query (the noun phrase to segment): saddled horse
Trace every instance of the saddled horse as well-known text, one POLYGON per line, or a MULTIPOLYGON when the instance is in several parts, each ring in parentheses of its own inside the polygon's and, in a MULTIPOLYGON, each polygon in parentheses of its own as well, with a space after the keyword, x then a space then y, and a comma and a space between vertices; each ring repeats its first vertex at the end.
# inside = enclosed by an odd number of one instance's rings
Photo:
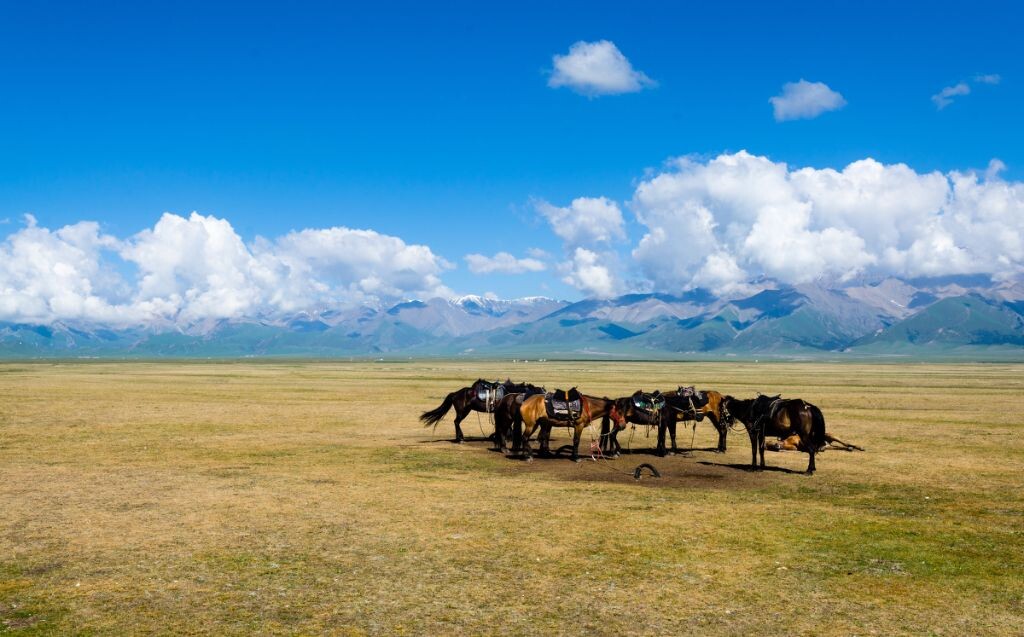
POLYGON ((505 394, 522 392, 534 386, 527 383, 514 383, 509 380, 502 382, 489 382, 479 378, 471 387, 464 387, 448 394, 438 408, 422 413, 419 419, 427 426, 435 426, 448 412, 451 408, 455 408, 455 420, 456 442, 461 443, 465 439, 460 424, 471 411, 487 413, 493 412, 496 405, 505 394))
POLYGON ((607 419, 618 428, 625 427, 625 418, 617 409, 616 401, 606 397, 600 398, 571 392, 564 392, 569 397, 578 396, 579 402, 578 411, 572 413, 564 420, 551 419, 548 414, 546 404, 545 395, 536 395, 525 399, 519 409, 522 426, 521 442, 523 452, 527 460, 532 460, 531 450, 529 440, 534 431, 540 428, 539 440, 542 453, 549 454, 550 432, 552 427, 571 427, 573 431, 572 457, 573 461, 579 461, 579 445, 582 432, 592 421, 598 418, 607 419))
POLYGON ((757 458, 760 452, 760 469, 765 467, 764 455, 766 446, 765 441, 767 436, 782 438, 797 435, 801 446, 809 455, 809 464, 805 473, 813 474, 815 470, 815 454, 826 442, 825 420, 819 408, 801 399, 782 399, 778 396, 769 396, 759 395, 756 399, 739 400, 726 395, 724 404, 728 411, 745 425, 751 441, 752 459, 751 468, 758 469, 757 458))
MULTIPOLYGON (((655 426, 660 427, 663 417, 663 410, 665 406, 665 401, 661 396, 660 392, 645 393, 641 390, 630 396, 615 399, 616 409, 623 417, 626 422, 650 427, 655 426)), ((618 433, 624 427, 610 428, 607 421, 603 421, 601 432, 601 449, 603 454, 614 457, 619 455, 622 446, 617 439, 618 433)))
POLYGON ((531 385, 524 392, 510 393, 505 395, 494 408, 494 421, 495 425, 494 440, 496 449, 503 452, 508 450, 507 443, 510 438, 514 441, 512 451, 518 451, 521 445, 521 422, 520 409, 523 401, 531 396, 546 393, 544 388, 531 385))
POLYGON ((677 452, 676 437, 676 424, 681 421, 694 421, 694 426, 706 417, 718 432, 718 443, 716 451, 723 454, 726 450, 726 440, 728 431, 733 419, 723 401, 724 396, 717 391, 705 390, 699 393, 703 398, 692 393, 693 388, 680 388, 675 391, 661 394, 666 399, 666 404, 659 428, 658 447, 658 455, 665 455, 665 435, 666 429, 671 436, 671 452, 677 452))

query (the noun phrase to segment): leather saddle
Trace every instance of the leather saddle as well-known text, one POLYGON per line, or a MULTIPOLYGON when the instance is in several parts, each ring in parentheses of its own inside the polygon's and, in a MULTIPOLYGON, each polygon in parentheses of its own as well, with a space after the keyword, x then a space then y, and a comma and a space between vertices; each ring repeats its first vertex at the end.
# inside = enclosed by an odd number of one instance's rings
POLYGON ((505 385, 499 381, 489 382, 479 379, 474 385, 476 392, 476 396, 480 401, 490 405, 496 404, 503 398, 506 392, 505 385))
POLYGON ((641 391, 636 391, 632 397, 632 401, 635 407, 645 412, 651 412, 660 411, 665 405, 665 397, 658 391, 651 393, 645 393, 641 391))
POLYGON ((548 419, 559 421, 575 421, 579 416, 582 410, 582 394, 574 387, 567 391, 561 390, 557 390, 545 394, 545 406, 548 419))
POLYGON ((708 404, 709 399, 705 392, 696 390, 694 386, 685 387, 681 386, 676 391, 686 405, 698 409, 708 404))

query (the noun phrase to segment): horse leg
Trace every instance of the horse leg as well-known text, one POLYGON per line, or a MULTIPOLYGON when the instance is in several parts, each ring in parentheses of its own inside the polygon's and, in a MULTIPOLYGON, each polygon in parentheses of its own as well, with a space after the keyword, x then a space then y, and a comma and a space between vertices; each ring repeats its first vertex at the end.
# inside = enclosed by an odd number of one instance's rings
POLYGON ((807 475, 812 475, 815 471, 815 460, 816 448, 811 435, 805 437, 801 435, 800 437, 802 443, 809 455, 809 463, 806 472, 807 475))
POLYGON ((667 421, 662 421, 658 426, 658 436, 656 452, 658 456, 666 456, 666 447, 665 443, 666 439, 666 432, 669 426, 667 421))
POLYGON ((463 432, 460 426, 461 422, 466 418, 471 411, 470 407, 463 405, 456 405, 457 410, 456 417, 454 422, 456 434, 455 442, 461 444, 464 440, 463 432))
POLYGON ((671 450, 674 455, 678 453, 676 438, 677 425, 677 421, 673 419, 669 424, 669 432, 671 440, 671 450))
POLYGON ((573 442, 572 459, 573 462, 579 462, 579 454, 578 452, 583 426, 578 423, 574 428, 573 442))
POLYGON ((546 456, 550 456, 550 439, 552 427, 549 425, 541 425, 539 435, 538 433, 538 438, 540 445, 540 455, 546 456))
POLYGON ((522 425, 522 433, 519 437, 520 445, 520 449, 525 458, 525 460, 529 462, 533 460, 531 447, 529 441, 535 427, 535 423, 531 424, 524 421, 522 425))
POLYGON ((758 435, 756 431, 748 429, 748 435, 750 439, 752 456, 751 467, 753 470, 757 470, 757 457, 758 439, 758 435))
POLYGON ((726 440, 728 429, 724 422, 716 416, 712 415, 708 416, 718 432, 719 437, 717 453, 726 453, 726 440))
POLYGON ((762 429, 759 433, 758 440, 758 444, 760 455, 760 468, 763 470, 765 467, 765 458, 766 436, 766 432, 762 429))

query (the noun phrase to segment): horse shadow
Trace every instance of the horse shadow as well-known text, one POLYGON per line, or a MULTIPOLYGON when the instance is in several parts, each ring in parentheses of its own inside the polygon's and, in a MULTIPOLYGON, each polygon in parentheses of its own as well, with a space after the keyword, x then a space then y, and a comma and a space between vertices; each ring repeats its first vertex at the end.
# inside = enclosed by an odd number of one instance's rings
POLYGON ((762 468, 758 469, 747 463, 718 463, 706 461, 699 461, 698 464, 709 466, 721 467, 749 472, 753 473, 758 471, 773 472, 777 472, 796 475, 801 475, 806 472, 800 471, 778 466, 774 466, 768 465, 762 468))

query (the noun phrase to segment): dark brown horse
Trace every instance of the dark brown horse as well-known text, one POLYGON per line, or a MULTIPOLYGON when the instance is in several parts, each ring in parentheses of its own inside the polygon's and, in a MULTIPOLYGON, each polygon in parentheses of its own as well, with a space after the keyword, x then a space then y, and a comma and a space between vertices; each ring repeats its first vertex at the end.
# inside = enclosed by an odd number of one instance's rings
POLYGON ((526 383, 512 383, 509 379, 502 383, 490 383, 480 379, 469 387, 464 387, 448 394, 438 408, 422 413, 419 419, 427 426, 436 426, 453 406, 456 413, 454 425, 456 433, 455 442, 461 443, 465 439, 460 424, 472 410, 490 414, 504 394, 522 392, 533 386, 526 383), (495 395, 496 388, 500 388, 500 396, 495 395))
POLYGON ((782 438, 797 435, 803 448, 809 455, 809 464, 805 473, 813 474, 815 470, 815 453, 828 442, 823 415, 819 408, 801 399, 782 399, 777 396, 767 396, 759 395, 756 399, 739 400, 727 395, 724 399, 724 404, 728 411, 745 425, 751 441, 752 459, 751 467, 758 470, 757 459, 760 452, 760 469, 765 467, 766 436, 782 438))
POLYGON ((625 427, 625 417, 617 411, 616 402, 608 398, 600 398, 580 394, 580 410, 567 420, 554 420, 548 417, 544 395, 536 395, 525 399, 519 409, 522 426, 522 449, 527 460, 532 460, 531 450, 529 440, 534 431, 540 428, 539 440, 542 454, 549 454, 550 432, 552 427, 570 427, 574 430, 572 449, 572 461, 579 461, 579 445, 582 432, 596 418, 607 418, 619 428, 625 427))
POLYGON ((681 389, 662 394, 666 400, 666 405, 659 429, 658 444, 658 455, 665 455, 665 435, 666 429, 671 436, 671 452, 677 452, 676 437, 676 424, 681 421, 694 421, 694 426, 706 417, 718 432, 718 443, 716 451, 723 454, 726 450, 726 440, 728 431, 733 419, 723 402, 724 395, 716 391, 706 390, 702 392, 707 401, 696 400, 691 396, 685 396, 681 389))
MULTIPOLYGON (((615 399, 616 409, 623 417, 626 422, 649 427, 654 426, 660 427, 662 421, 664 405, 660 398, 660 393, 646 394, 640 390, 630 396, 615 399)), ((618 433, 624 427, 611 428, 606 421, 602 421, 601 444, 602 453, 608 456, 615 457, 619 455, 621 450, 621 445, 617 439, 618 433)))

